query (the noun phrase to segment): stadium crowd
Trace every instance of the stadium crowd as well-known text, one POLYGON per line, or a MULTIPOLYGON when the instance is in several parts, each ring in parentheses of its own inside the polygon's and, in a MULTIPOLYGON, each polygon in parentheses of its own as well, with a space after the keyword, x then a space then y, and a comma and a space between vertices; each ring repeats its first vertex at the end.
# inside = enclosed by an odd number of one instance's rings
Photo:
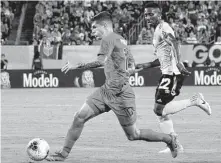
MULTIPOLYGON (((34 25, 33 36, 33 41, 36 46, 42 40, 49 40, 53 42, 62 42, 63 45, 87 45, 96 44, 96 39, 91 34, 91 27, 90 20, 93 16, 102 11, 107 10, 112 14, 113 18, 114 30, 122 35, 127 40, 129 36, 129 30, 135 25, 140 23, 138 18, 144 19, 143 12, 145 8, 145 4, 151 1, 134 1, 130 0, 124 1, 105 1, 107 0, 98 1, 94 0, 90 1, 73 1, 69 0, 59 1, 48 1, 39 1, 36 6, 36 12, 33 21, 34 25)), ((156 1, 162 8, 164 14, 163 17, 173 28, 179 41, 186 44, 203 43, 207 44, 212 43, 220 43, 221 37, 221 1, 156 1)), ((14 15, 18 9, 18 3, 23 4, 18 1, 1 1, 1 41, 2 45, 6 41, 12 27, 12 22, 15 16, 14 15)), ((154 28, 147 22, 145 22, 138 34, 136 44, 151 44, 153 38, 154 28)))
MULTIPOLYGON (((174 30, 178 40, 182 43, 191 44, 200 43, 207 44, 214 43, 215 40, 219 43, 221 32, 221 2, 213 1, 174 1, 163 1, 165 2, 160 2, 162 7, 163 13, 166 13, 163 17, 171 26, 174 30)), ((150 44, 153 37, 153 28, 148 25, 146 25, 141 31, 138 38, 137 44, 150 44)))
POLYGON ((7 40, 9 35, 10 35, 12 27, 12 23, 15 17, 21 13, 21 8, 24 2, 25 1, 11 1, 3 0, 5 1, 1 1, 1 44, 4 44, 7 40))
POLYGON ((12 6, 12 2, 5 1, 1 1, 1 42, 2 44, 6 41, 8 36, 9 36, 11 28, 12 28, 12 22, 14 18, 14 14, 13 12, 15 8, 12 8, 11 6, 15 7, 14 6, 13 4, 12 6))
POLYGON ((40 1, 36 7, 36 14, 34 18, 35 29, 34 30, 34 37, 35 43, 44 37, 56 38, 56 41, 63 40, 63 45, 91 45, 94 38, 91 35, 91 30, 90 19, 96 14, 102 11, 107 10, 113 15, 114 29, 125 37, 127 37, 127 34, 133 23, 135 23, 142 11, 142 2, 136 2, 136 1, 129 3, 123 3, 123 1, 107 1, 103 2, 99 1, 50 1, 40 1))
MULTIPOLYGON (((36 14, 34 18, 35 29, 34 30, 34 42, 36 43, 43 38, 50 38, 54 41, 61 41, 62 39, 64 45, 91 45, 95 39, 91 35, 90 30, 90 19, 96 14, 101 11, 108 10, 113 16, 114 27, 115 31, 119 33, 127 39, 129 34, 128 33, 133 24, 138 23, 137 21, 144 9, 145 4, 149 1, 144 2, 140 1, 71 1, 40 1, 36 7, 36 14)), ((221 2, 213 1, 165 1, 161 2, 157 2, 163 7, 163 18, 168 21, 173 28, 179 41, 183 43, 213 43, 221 33, 221 2)), ((137 44, 151 44, 154 30, 148 23, 145 23, 138 37, 137 44)))

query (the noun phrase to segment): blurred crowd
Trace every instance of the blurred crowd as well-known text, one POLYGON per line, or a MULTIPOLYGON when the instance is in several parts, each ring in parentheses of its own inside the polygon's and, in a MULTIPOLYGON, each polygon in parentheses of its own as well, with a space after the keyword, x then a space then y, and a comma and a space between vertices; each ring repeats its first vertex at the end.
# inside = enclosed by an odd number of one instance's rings
MULTIPOLYGON (((135 24, 139 24, 139 18, 143 18, 143 12, 146 4, 151 1, 131 1, 133 0, 121 1, 92 0, 80 1, 67 0, 61 1, 52 1, 42 0, 44 1, 39 1, 35 7, 36 11, 33 21, 34 25, 33 38, 34 45, 38 44, 42 41, 46 42, 46 40, 55 43, 61 43, 64 45, 87 45, 96 44, 96 39, 91 34, 91 26, 90 21, 93 16, 102 11, 108 10, 112 14, 114 30, 126 39, 129 37, 129 31, 133 26, 135 24)), ((221 40, 221 1, 154 1, 162 7, 163 13, 163 19, 169 23, 174 30, 177 38, 181 43, 192 44, 198 43, 209 44, 211 43, 220 44, 221 40)), ((16 13, 21 13, 18 9, 18 4, 22 5, 23 1, 1 1, 1 43, 4 44, 8 37, 12 28, 12 22, 16 13)), ((154 29, 151 25, 145 22, 138 34, 138 36, 134 43, 138 44, 152 44, 154 29)))
MULTIPOLYGON (((50 38, 54 42, 62 41, 64 45, 91 45, 95 39, 91 34, 91 30, 90 19, 96 14, 107 9, 112 14, 114 25, 114 30, 122 35, 126 39, 128 39, 129 31, 133 24, 138 23, 137 21, 144 9, 145 3, 150 3, 147 1, 94 1, 71 1, 67 0, 65 1, 40 1, 36 7, 36 13, 34 19, 34 42, 35 44, 42 40, 50 38)), ((171 26, 174 30, 178 40, 182 43, 203 43, 207 44, 212 43, 215 41, 219 42, 221 34, 221 2, 217 1, 161 1, 163 2, 158 2, 162 8, 164 14, 163 17, 171 26)), ((154 32, 154 28, 146 22, 137 38, 136 44, 151 44, 154 32)))
POLYGON ((114 30, 116 31, 126 38, 128 36, 128 32, 133 23, 136 23, 138 18, 142 11, 142 7, 143 3, 134 1, 130 3, 125 3, 122 1, 71 1, 65 0, 67 1, 39 1, 36 7, 36 13, 34 19, 34 43, 38 43, 40 40, 48 38, 55 42, 62 40, 64 45, 91 45, 95 38, 91 35, 91 27, 90 20, 93 16, 102 11, 108 10, 112 14, 113 18, 114 30))
POLYGON ((16 7, 16 3, 11 1, 1 1, 1 42, 3 45, 6 40, 7 42, 7 37, 8 37, 12 28, 12 22, 14 18, 14 14, 16 7))
POLYGON ((22 5, 26 2, 24 1, 11 1, 3 0, 5 1, 1 1, 1 44, 5 44, 5 41, 6 43, 13 27, 13 22, 16 16, 20 16, 21 12, 22 5))
MULTIPOLYGON (((221 44, 221 1, 164 1, 162 2, 157 2, 162 6, 163 14, 163 19, 169 23, 174 30, 177 38, 181 43, 190 44, 194 44, 198 43, 203 44, 211 44, 209 43, 221 44)), ((151 26, 147 24, 142 29, 137 40, 137 44, 150 44, 153 37, 154 30, 151 26)))

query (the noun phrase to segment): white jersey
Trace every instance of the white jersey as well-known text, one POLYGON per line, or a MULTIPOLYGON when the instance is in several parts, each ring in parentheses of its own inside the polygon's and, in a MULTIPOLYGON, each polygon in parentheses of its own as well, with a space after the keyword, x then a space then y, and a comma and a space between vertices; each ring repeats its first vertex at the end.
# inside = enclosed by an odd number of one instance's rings
POLYGON ((173 30, 168 23, 164 22, 161 22, 156 28, 154 33, 153 44, 153 45, 155 49, 155 54, 159 60, 160 64, 160 68, 162 72, 162 74, 166 74, 171 75, 174 73, 175 74, 180 74, 180 73, 176 65, 176 62, 174 54, 175 50, 174 47, 167 43, 163 38, 165 38, 168 33, 170 33, 175 37, 174 31, 173 30))

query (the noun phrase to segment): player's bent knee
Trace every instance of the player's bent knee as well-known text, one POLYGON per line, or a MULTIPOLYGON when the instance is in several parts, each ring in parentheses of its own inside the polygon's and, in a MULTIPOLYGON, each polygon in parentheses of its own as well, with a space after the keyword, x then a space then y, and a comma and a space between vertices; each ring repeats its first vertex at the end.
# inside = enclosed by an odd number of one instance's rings
POLYGON ((79 111, 75 113, 74 117, 74 121, 80 123, 84 123, 85 122, 85 118, 82 118, 82 115, 81 117, 79 111))

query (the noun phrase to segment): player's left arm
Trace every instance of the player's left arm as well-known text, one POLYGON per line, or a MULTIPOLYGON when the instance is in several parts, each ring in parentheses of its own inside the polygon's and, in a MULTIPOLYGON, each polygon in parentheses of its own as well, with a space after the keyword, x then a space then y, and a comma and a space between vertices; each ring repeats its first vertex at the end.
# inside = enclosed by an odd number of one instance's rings
POLYGON ((177 63, 181 62, 180 47, 179 43, 178 42, 174 36, 170 32, 168 33, 164 31, 163 32, 163 37, 164 41, 165 41, 172 46, 175 51, 174 54, 175 58, 177 62, 177 63))
POLYGON ((164 41, 165 41, 173 47, 174 51, 174 56, 176 60, 177 64, 177 68, 179 69, 181 73, 185 75, 189 75, 191 74, 184 66, 181 60, 180 47, 179 43, 178 42, 174 36, 171 32, 162 31, 164 41))
POLYGON ((111 41, 106 40, 102 40, 99 52, 97 56, 97 60, 89 63, 84 64, 80 64, 77 68, 82 68, 86 69, 91 68, 95 68, 104 66, 104 63, 106 58, 113 50, 114 46, 111 41))

